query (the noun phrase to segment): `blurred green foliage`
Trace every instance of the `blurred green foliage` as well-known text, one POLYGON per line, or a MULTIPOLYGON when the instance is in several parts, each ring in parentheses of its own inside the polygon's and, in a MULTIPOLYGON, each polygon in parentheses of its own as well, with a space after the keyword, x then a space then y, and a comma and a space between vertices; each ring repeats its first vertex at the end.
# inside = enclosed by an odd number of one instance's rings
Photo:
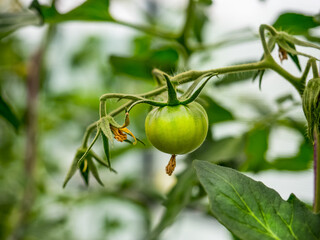
MULTIPOLYGON (((146 17, 150 22, 146 23, 150 28, 131 26, 141 31, 127 39, 131 48, 125 56, 120 50, 117 54, 106 52, 103 45, 107 41, 112 42, 112 33, 108 37, 87 35, 82 43, 74 43, 73 49, 65 53, 55 51, 65 46, 65 35, 61 34, 60 25, 55 26, 48 30, 42 29, 42 43, 30 48, 30 42, 23 33, 7 35, 15 29, 24 26, 20 21, 0 14, 0 111, 0 239, 24 239, 28 240, 45 239, 86 239, 85 231, 89 232, 94 239, 119 239, 128 237, 133 231, 136 235, 129 239, 141 239, 146 236, 156 240, 165 228, 172 224, 182 209, 191 207, 206 209, 203 202, 204 191, 191 167, 191 160, 199 159, 245 171, 258 172, 272 169, 279 170, 300 171, 310 169, 312 160, 312 147, 305 133, 305 122, 288 114, 291 110, 301 107, 290 94, 272 103, 278 107, 270 109, 258 104, 255 98, 248 103, 258 117, 254 120, 248 119, 246 131, 234 135, 216 138, 214 129, 222 124, 235 124, 244 121, 235 113, 235 109, 229 108, 209 93, 201 95, 199 101, 206 109, 212 129, 202 147, 182 159, 186 166, 177 177, 177 182, 166 195, 155 183, 155 154, 151 151, 144 132, 144 119, 148 111, 146 107, 139 106, 130 113, 132 118, 130 128, 146 145, 120 145, 116 143, 110 149, 114 168, 118 171, 118 175, 90 165, 85 171, 79 171, 87 184, 90 180, 89 169, 100 173, 105 189, 95 185, 86 188, 78 173, 66 190, 62 190, 62 182, 73 155, 79 147, 83 133, 87 125, 98 119, 99 96, 104 93, 117 91, 141 93, 151 89, 155 86, 151 73, 152 68, 158 68, 170 74, 187 69, 191 56, 197 56, 196 46, 200 49, 206 49, 204 38, 206 27, 209 23, 208 8, 215 6, 213 1, 204 0, 196 2, 194 8, 187 10, 186 17, 191 23, 186 32, 176 35, 158 30, 154 20, 146 17), (30 205, 24 206, 25 192, 30 176, 26 172, 26 146, 28 127, 26 116, 29 110, 26 105, 28 68, 34 52, 44 46, 41 82, 36 105, 38 116, 34 119, 36 126, 37 146, 34 176, 34 189, 31 193, 30 205), (293 131, 302 139, 295 155, 286 157, 281 156, 269 160, 267 155, 270 145, 270 133, 280 127, 284 127, 293 131), (158 226, 153 224, 153 214, 164 203, 165 209, 158 226), (97 216, 79 216, 88 205, 97 216), (136 222, 133 229, 125 218, 133 215, 136 222), (129 208, 128 212, 121 212, 116 216, 112 215, 117 208, 129 208), (67 89, 61 89, 62 81, 69 81, 67 89), (109 209, 99 209, 101 203, 111 206, 109 209), (97 225, 92 229, 86 225, 92 222, 97 225), (60 65, 57 59, 60 55, 64 57, 60 65), (87 79, 83 82, 86 74, 95 79, 87 79), (284 101, 290 107, 281 107, 284 101), (114 204, 112 200, 119 202, 114 204)), ((34 0, 31 5, 38 13, 30 12, 28 18, 33 24, 35 19, 51 24, 72 20, 116 22, 109 12, 109 1, 101 0, 88 0, 68 13, 60 14, 54 4, 47 6, 34 0)), ((311 35, 310 30, 320 25, 319 16, 311 16, 295 13, 282 13, 273 25, 278 29, 306 37, 310 41, 319 42, 319 36, 311 35)), ((252 79, 257 72, 248 72, 241 74, 230 74, 219 77, 211 87, 221 89, 237 85, 252 79)), ((114 109, 123 102, 108 102, 108 111, 114 109)), ((94 149, 100 156, 104 155, 101 144, 94 149)), ((297 66, 301 70, 298 58, 290 55, 297 66)), ((131 25, 127 23, 119 22, 120 25, 131 25)), ((124 120, 121 114, 119 122, 124 120)))

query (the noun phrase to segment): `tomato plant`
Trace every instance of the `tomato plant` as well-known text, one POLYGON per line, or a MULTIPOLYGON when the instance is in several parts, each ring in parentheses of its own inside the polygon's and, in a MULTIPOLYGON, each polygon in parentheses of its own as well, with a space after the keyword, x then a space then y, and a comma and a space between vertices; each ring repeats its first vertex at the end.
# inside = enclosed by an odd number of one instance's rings
MULTIPOLYGON (((112 231, 127 225, 138 231, 140 235, 127 234, 134 239, 158 240, 162 232, 173 223, 180 211, 200 211, 203 218, 207 218, 209 207, 215 218, 231 232, 234 238, 247 240, 264 239, 320 239, 320 80, 317 63, 320 38, 317 34, 320 24, 319 14, 282 13, 273 24, 255 23, 250 36, 241 35, 245 30, 237 31, 220 36, 220 27, 208 25, 214 23, 209 11, 216 1, 206 0, 187 0, 184 16, 177 16, 177 9, 168 10, 165 1, 147 0, 131 4, 127 12, 146 15, 136 21, 124 21, 115 12, 126 4, 113 0, 96 0, 74 1, 72 10, 62 1, 45 1, 33 0, 28 9, 15 0, 3 2, 13 5, 11 13, 2 14, 4 7, 0 6, 0 116, 7 121, 0 120, 1 185, 0 213, 0 239, 128 239, 128 236, 112 236, 112 231), (246 172, 258 173, 266 170, 291 171, 309 171, 312 165, 314 169, 314 192, 313 209, 309 206, 311 199, 301 202, 293 193, 286 201, 275 191, 241 173, 246 172), (254 115, 240 116, 232 103, 238 101, 230 92, 229 86, 251 79, 266 83, 265 93, 277 88, 278 81, 286 81, 289 93, 275 94, 271 99, 261 97, 264 93, 257 91, 265 106, 254 100, 247 100, 254 115), (280 127, 290 129, 297 136, 295 153, 289 156, 268 154, 280 127), (171 177, 163 176, 157 182, 158 166, 164 164, 155 153, 157 149, 171 155, 166 171, 171 176, 176 165, 176 154, 184 165, 171 177), (33 41, 37 34, 29 38, 24 31, 12 33, 17 29, 29 25, 46 25, 32 47, 16 47, 23 42, 33 41), (126 204, 133 206, 140 220, 121 225, 126 215, 116 211, 126 204), (85 42, 81 30, 69 23, 87 21, 94 25, 99 21, 99 34, 88 36, 95 31, 86 31, 85 42), (79 144, 68 172, 65 174, 66 153, 74 149, 74 137, 79 144), (250 53, 236 48, 223 52, 221 48, 251 40, 256 43, 242 47, 250 49, 250 53), (92 190, 84 189, 81 178, 88 187, 92 177, 102 186, 107 183, 109 187, 92 190), (152 217, 160 205, 166 207, 158 224, 153 224, 152 217), (165 194, 154 181, 164 185, 166 179, 176 184, 165 194), (244 129, 223 135, 219 130, 240 124, 244 129), (91 216, 78 209, 89 204, 98 208, 91 216), (70 236, 56 231, 61 225, 75 229, 70 236), (67 191, 56 190, 60 185, 64 187, 77 172, 80 178, 74 177, 67 191), (121 203, 121 207, 104 208, 108 203, 106 199, 121 203), (174 26, 173 19, 184 19, 181 26, 174 26), (11 158, 23 159, 24 164, 13 162, 11 158), (292 110, 300 110, 301 116, 291 114, 292 110), (131 34, 122 35, 117 26, 131 34), (15 129, 15 133, 5 126, 7 122, 15 129), (23 141, 25 151, 17 151, 23 141), (136 11, 143 2, 147 3, 143 9, 136 11), (274 75, 268 81, 264 80, 268 74, 274 75), (56 211, 52 218, 50 204, 56 211), (301 102, 308 125, 302 115, 301 102), (76 131, 84 133, 82 141, 76 131), (110 181, 119 168, 119 175, 110 181), (157 19, 167 14, 169 19, 157 19), (70 194, 71 187, 79 189, 70 194), (107 168, 110 172, 103 172, 101 167, 107 168), (139 108, 135 108, 139 104, 148 104, 139 108), (206 85, 209 91, 201 92, 206 85), (217 49, 223 54, 214 54, 217 49), (122 93, 113 93, 115 88, 122 93), (291 70, 286 61, 292 63, 291 70), (84 225, 81 218, 89 222, 84 225), (92 235, 84 236, 84 231, 92 235)), ((174 234, 170 239, 187 239, 170 232, 174 234)), ((246 95, 252 90, 240 86, 246 95)), ((238 18, 228 18, 228 24, 238 18)), ((259 1, 266 5, 269 1, 259 1)))
POLYGON ((154 109, 147 115, 145 123, 145 129, 147 137, 154 147, 163 152, 171 154, 185 154, 193 151, 201 145, 205 139, 208 129, 208 117, 203 107, 199 103, 193 102, 187 105, 179 105, 173 106, 157 107, 154 109))

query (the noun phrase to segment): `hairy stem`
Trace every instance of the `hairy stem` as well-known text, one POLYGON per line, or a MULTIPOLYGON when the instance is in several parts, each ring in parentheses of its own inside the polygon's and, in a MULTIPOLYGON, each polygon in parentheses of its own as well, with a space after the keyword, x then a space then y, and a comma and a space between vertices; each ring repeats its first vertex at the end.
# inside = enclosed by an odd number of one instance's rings
POLYGON ((319 74, 318 69, 316 63, 316 59, 312 58, 310 60, 312 68, 313 77, 315 78, 319 78, 319 74))
POLYGON ((288 72, 284 69, 272 59, 272 62, 269 67, 287 80, 292 84, 299 93, 302 96, 304 88, 304 84, 302 83, 301 78, 298 78, 294 76, 288 72))
POLYGON ((314 197, 313 210, 315 213, 319 213, 320 211, 320 135, 318 129, 315 129, 314 134, 314 197))
POLYGON ((95 123, 90 124, 87 128, 84 135, 82 143, 82 148, 86 148, 88 143, 89 137, 91 133, 97 126, 97 122, 93 122, 95 123))

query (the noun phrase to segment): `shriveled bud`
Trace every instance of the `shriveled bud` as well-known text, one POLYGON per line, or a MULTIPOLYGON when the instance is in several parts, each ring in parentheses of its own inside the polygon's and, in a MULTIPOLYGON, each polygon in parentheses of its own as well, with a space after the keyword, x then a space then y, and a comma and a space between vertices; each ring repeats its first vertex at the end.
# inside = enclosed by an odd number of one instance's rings
POLYGON ((308 135, 311 141, 313 142, 313 135, 315 128, 318 132, 320 124, 320 93, 320 78, 314 78, 309 81, 304 91, 302 101, 304 113, 306 117, 308 124, 308 135))

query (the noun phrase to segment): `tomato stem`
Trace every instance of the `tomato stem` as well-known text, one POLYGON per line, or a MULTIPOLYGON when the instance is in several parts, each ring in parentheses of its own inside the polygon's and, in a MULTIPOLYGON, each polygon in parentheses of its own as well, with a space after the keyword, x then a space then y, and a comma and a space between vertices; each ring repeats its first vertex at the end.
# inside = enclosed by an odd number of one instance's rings
POLYGON ((313 210, 315 213, 319 213, 320 211, 320 136, 319 131, 316 127, 314 130, 314 197, 313 210))

